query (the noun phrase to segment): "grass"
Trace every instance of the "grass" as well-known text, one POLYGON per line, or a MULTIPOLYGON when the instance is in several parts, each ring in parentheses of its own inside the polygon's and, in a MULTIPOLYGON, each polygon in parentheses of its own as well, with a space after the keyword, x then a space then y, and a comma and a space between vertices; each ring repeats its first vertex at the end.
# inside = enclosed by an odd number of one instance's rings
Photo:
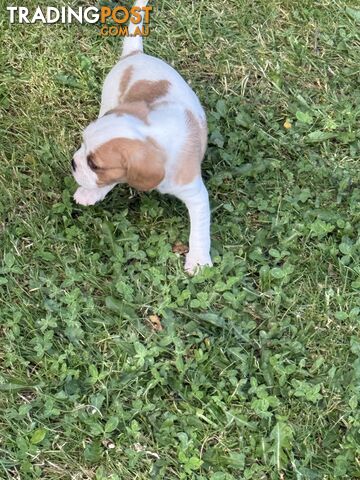
MULTIPOLYGON (((183 259, 171 252, 175 242, 187 242, 186 210, 177 200, 154 193, 139 194, 125 187, 117 188, 98 206, 84 209, 71 202, 75 184, 70 174, 70 159, 79 142, 81 129, 97 115, 103 78, 119 56, 120 39, 101 38, 95 26, 8 25, 6 14, 2 18, 2 70, 0 76, 1 139, 0 204, 1 263, 0 272, 0 479, 173 479, 220 480, 243 479, 360 479, 360 302, 359 71, 360 57, 358 1, 263 0, 159 1, 152 20, 153 33, 146 41, 146 51, 173 63, 200 95, 208 115, 210 134, 204 174, 210 193, 213 216, 212 230, 214 267, 191 279, 183 273, 183 259)), ((40 2, 25 2, 30 8, 40 2)))

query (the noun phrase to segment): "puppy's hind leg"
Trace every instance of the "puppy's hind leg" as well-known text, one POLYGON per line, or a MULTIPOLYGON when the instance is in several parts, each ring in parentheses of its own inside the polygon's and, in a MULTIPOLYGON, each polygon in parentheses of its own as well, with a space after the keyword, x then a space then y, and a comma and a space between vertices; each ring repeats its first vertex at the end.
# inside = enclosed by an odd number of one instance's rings
POLYGON ((186 257, 185 270, 190 274, 195 274, 198 269, 207 265, 212 266, 210 254, 210 210, 208 193, 201 177, 197 177, 193 182, 176 190, 173 194, 185 203, 189 213, 190 221, 190 228, 189 251, 186 257))

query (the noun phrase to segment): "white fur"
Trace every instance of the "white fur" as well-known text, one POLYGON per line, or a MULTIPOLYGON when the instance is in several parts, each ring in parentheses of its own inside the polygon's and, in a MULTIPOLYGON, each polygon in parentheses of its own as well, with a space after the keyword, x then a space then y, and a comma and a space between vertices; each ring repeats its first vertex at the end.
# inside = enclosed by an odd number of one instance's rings
POLYGON ((109 185, 101 188, 97 187, 92 189, 81 187, 78 188, 74 195, 74 200, 79 204, 86 206, 93 205, 100 201, 104 199, 107 194, 115 185, 109 185))
POLYGON ((189 213, 191 229, 190 228, 189 251, 186 258, 185 270, 194 274, 199 266, 208 265, 212 265, 210 254, 210 212, 208 194, 207 190, 203 182, 201 177, 197 177, 194 181, 187 185, 173 189, 170 193, 174 195, 184 202, 187 208, 189 213))
MULTIPOLYGON (((177 160, 186 139, 186 110, 190 110, 201 122, 206 122, 206 116, 198 98, 182 77, 169 65, 160 59, 141 53, 120 60, 109 73, 104 82, 99 118, 88 126, 84 132, 82 146, 74 156, 76 167, 73 175, 80 186, 74 196, 76 202, 83 205, 92 205, 101 200, 115 185, 97 188, 97 177, 87 164, 86 156, 102 144, 113 138, 120 137, 143 140, 148 136, 153 139, 166 151, 165 178, 156 188, 160 193, 172 194, 184 202, 189 212, 191 227, 189 245, 189 252, 186 258, 185 269, 190 273, 195 273, 198 268, 205 265, 211 265, 210 250, 210 214, 208 194, 202 179, 198 177, 189 184, 181 186, 174 181, 174 174, 177 160), (103 115, 119 105, 119 87, 123 73, 130 65, 132 69, 131 84, 139 80, 168 80, 170 84, 169 93, 153 106, 146 124, 132 115, 103 115)), ((123 57, 136 50, 142 50, 142 37, 129 37, 124 40, 123 57)), ((134 6, 146 6, 148 0, 138 0, 134 6)))

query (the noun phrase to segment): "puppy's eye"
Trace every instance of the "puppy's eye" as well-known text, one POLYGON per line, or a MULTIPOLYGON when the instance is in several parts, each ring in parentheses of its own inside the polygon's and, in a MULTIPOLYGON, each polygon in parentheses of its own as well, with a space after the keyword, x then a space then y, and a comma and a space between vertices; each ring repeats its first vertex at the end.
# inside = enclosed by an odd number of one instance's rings
POLYGON ((93 155, 91 154, 90 153, 87 157, 87 162, 89 167, 93 170, 97 170, 100 168, 95 164, 93 155))

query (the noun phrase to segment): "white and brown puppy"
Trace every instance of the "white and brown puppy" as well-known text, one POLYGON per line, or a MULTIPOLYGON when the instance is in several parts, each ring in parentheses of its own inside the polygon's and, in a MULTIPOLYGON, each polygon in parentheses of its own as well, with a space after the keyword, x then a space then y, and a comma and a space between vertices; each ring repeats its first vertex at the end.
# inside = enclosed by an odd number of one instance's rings
MULTIPOLYGON (((171 67, 161 60, 143 53, 142 37, 131 35, 139 25, 130 24, 128 37, 124 39, 122 57, 109 73, 104 83, 99 117, 84 130, 81 148, 75 153, 72 163, 73 175, 80 186, 73 197, 80 205, 92 205, 103 199, 116 184, 125 183, 141 191, 156 190, 162 193, 174 195, 184 202, 189 212, 191 226, 190 230, 189 251, 186 258, 185 270, 193 274, 200 266, 211 265, 210 250, 210 215, 208 193, 201 176, 201 165, 207 146, 207 127, 206 116, 198 98, 182 77, 171 67)), ((148 0, 137 0, 134 6, 143 7, 147 5, 148 0)))

